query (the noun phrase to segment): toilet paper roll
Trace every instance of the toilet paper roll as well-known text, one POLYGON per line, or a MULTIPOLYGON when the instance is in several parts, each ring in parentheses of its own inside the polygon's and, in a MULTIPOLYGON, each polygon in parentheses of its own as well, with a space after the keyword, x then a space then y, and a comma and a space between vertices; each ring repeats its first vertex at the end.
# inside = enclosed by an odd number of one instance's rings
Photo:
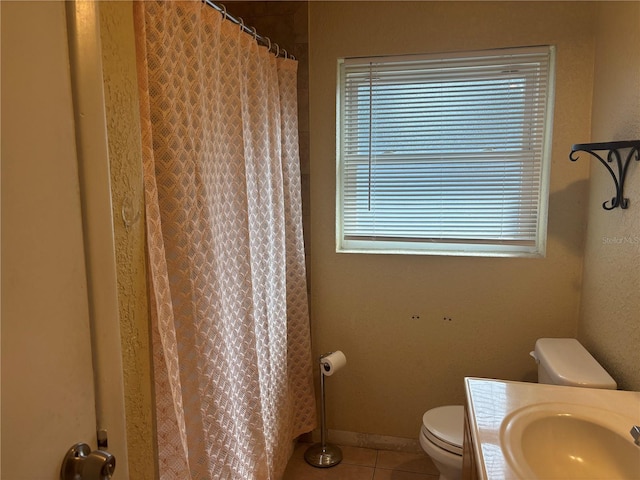
POLYGON ((321 370, 324 376, 328 376, 332 375, 346 365, 346 357, 343 352, 338 350, 325 356, 321 358, 321 370))

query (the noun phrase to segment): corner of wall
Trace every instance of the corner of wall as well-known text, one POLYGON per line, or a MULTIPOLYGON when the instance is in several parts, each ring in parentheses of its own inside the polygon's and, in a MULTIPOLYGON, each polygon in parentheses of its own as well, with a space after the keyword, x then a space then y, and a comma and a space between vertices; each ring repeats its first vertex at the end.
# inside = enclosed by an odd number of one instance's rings
POLYGON ((156 474, 151 366, 151 349, 147 298, 143 184, 139 113, 138 109, 135 49, 133 22, 133 7, 130 1, 115 2, 100 2, 100 15, 103 63, 103 75, 107 121, 109 157, 111 171, 114 231, 116 247, 118 292, 125 390, 125 408, 129 457, 129 470, 132 479, 149 480, 156 478, 156 474))
MULTIPOLYGON (((615 379, 621 389, 640 390, 640 349, 640 298, 637 294, 640 289, 640 226, 640 170, 635 162, 630 166, 625 187, 625 196, 631 201, 627 210, 617 208, 606 212, 601 204, 611 198, 614 184, 606 169, 596 161, 584 159, 594 162, 591 167, 589 204, 582 294, 578 337, 615 379)), ((603 142, 640 139, 640 33, 637 26, 640 15, 640 2, 599 2, 596 29, 596 45, 591 142, 603 142)))

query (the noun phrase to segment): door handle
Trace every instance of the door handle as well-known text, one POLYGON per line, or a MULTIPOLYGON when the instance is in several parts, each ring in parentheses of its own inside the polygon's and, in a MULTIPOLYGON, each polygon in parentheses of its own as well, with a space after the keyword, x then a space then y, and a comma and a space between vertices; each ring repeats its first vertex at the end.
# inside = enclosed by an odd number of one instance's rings
POLYGON ((69 449, 63 461, 60 476, 60 480, 107 480, 111 478, 115 470, 116 461, 114 456, 110 453, 103 450, 92 450, 86 443, 78 443, 69 449))

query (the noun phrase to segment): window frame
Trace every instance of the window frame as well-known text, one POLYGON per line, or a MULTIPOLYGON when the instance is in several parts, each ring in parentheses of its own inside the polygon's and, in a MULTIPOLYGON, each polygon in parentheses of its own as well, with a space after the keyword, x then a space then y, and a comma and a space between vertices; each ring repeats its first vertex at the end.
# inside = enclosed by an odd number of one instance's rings
MULTIPOLYGON (((510 48, 493 50, 433 54, 351 58, 338 58, 337 98, 336 111, 336 252, 341 253, 417 254, 425 255, 478 256, 501 257, 544 257, 546 253, 546 242, 551 159, 551 139, 552 135, 555 85, 555 47, 551 45, 544 46, 510 48), (345 64, 350 62, 360 64, 368 62, 404 62, 425 59, 429 61, 440 60, 468 59, 479 57, 495 57, 506 58, 518 54, 526 54, 533 52, 548 54, 548 61, 546 83, 546 97, 543 102, 545 109, 540 156, 540 181, 535 241, 533 245, 516 244, 508 241, 488 243, 469 239, 460 241, 429 238, 419 240, 411 239, 402 241, 375 239, 346 239, 343 227, 344 217, 344 196, 343 192, 345 145, 343 122, 345 113, 344 97, 345 83, 345 64)), ((459 82, 465 77, 455 77, 459 82)))

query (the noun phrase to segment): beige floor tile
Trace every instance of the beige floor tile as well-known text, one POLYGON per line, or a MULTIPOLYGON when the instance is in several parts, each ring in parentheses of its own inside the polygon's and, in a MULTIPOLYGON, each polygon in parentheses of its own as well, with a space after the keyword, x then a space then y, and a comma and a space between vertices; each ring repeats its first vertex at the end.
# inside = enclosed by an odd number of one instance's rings
POLYGON ((376 468, 380 469, 395 470, 406 472, 434 475, 438 475, 438 470, 426 454, 416 453, 410 453, 390 451, 380 450, 378 453, 376 468))
POLYGON ((304 459, 304 454, 311 444, 307 443, 298 443, 284 474, 283 480, 437 480, 439 475, 438 471, 426 454, 416 454, 346 446, 340 446, 343 453, 343 460, 338 466, 327 468, 319 468, 308 465, 304 459))
MULTIPOLYGON (((375 467, 377 456, 377 450, 374 449, 340 445, 339 447, 343 454, 343 458, 342 463, 362 466, 375 467)), ((314 444, 299 442, 292 456, 292 459, 297 458, 304 458, 304 454, 309 447, 314 444)))
POLYGON ((394 470, 376 468, 373 480, 437 480, 439 476, 437 475, 432 475, 394 470))
POLYGON ((327 468, 319 468, 309 465, 304 458, 304 453, 311 444, 300 443, 297 446, 288 464, 282 480, 372 480, 374 472, 375 456, 370 460, 371 451, 374 455, 378 452, 374 450, 364 449, 351 450, 348 446, 342 450, 346 459, 341 463, 333 467, 327 468), (351 464, 355 461, 360 462, 368 462, 368 466, 351 464), (368 453, 364 450, 370 450, 368 453))
POLYGON ((327 468, 318 468, 308 465, 302 458, 302 462, 291 460, 284 475, 283 480, 373 480, 374 468, 364 466, 352 465, 341 463, 333 467, 327 468))
POLYGON ((377 451, 373 449, 348 446, 339 446, 343 454, 343 458, 342 462, 346 464, 375 467, 377 458, 377 451))

